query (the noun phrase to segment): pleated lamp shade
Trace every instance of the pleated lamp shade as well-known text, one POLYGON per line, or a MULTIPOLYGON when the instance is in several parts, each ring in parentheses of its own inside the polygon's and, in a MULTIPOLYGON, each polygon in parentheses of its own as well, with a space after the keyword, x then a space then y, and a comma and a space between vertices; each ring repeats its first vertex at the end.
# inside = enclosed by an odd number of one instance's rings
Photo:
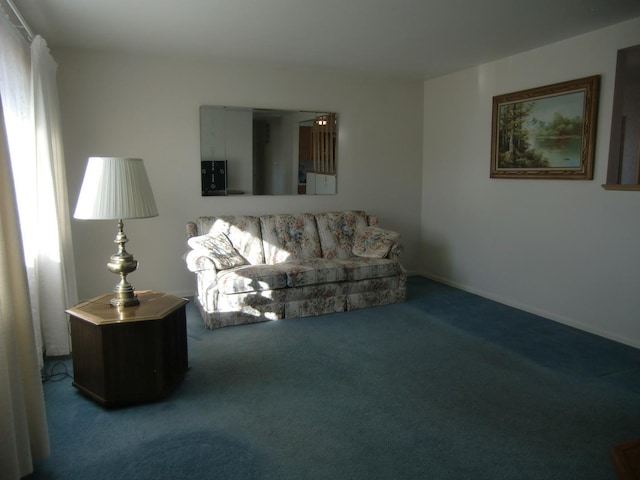
POLYGON ((153 194, 142 159, 136 158, 106 157, 89 157, 74 215, 76 219, 122 219, 145 218, 157 216, 158 212, 153 194))

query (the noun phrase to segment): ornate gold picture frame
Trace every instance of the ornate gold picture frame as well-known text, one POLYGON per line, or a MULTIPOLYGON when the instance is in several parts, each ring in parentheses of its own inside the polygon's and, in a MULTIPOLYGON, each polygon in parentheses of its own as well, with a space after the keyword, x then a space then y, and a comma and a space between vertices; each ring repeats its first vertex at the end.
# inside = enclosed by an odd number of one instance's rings
POLYGON ((585 179, 592 180, 600 75, 588 77, 493 97, 491 156, 491 178, 585 179))

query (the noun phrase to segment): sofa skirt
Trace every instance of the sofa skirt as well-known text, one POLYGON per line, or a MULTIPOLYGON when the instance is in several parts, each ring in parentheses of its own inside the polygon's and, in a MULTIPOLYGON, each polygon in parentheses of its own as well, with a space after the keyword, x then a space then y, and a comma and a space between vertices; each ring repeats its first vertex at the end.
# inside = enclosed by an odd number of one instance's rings
MULTIPOLYGON (((221 293, 212 288, 206 292, 198 288, 199 295, 195 300, 207 328, 213 329, 228 326, 282 319, 320 315, 401 302, 406 299, 406 273, 397 275, 363 280, 312 285, 230 294, 221 293)), ((206 278, 198 286, 211 285, 206 278)))

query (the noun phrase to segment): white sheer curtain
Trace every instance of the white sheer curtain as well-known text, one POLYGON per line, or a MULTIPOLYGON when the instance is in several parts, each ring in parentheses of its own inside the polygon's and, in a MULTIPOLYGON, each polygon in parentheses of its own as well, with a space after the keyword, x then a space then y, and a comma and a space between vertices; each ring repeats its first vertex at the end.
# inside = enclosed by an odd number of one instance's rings
POLYGON ((64 355, 70 353, 70 339, 65 309, 77 303, 77 294, 69 212, 60 115, 56 79, 57 65, 51 55, 44 39, 37 35, 31 45, 31 65, 33 117, 35 129, 35 176, 29 185, 30 191, 18 197, 20 202, 33 199, 32 213, 22 225, 31 293, 32 308, 38 316, 47 355, 64 355))
POLYGON ((16 480, 32 472, 34 461, 46 458, 49 454, 49 442, 42 386, 28 291, 26 272, 24 267, 22 245, 5 132, 4 118, 0 115, 0 229, 0 432, 0 478, 16 480))
POLYGON ((3 47, 0 53, 0 92, 5 100, 3 111, 7 130, 11 163, 15 184, 33 317, 36 333, 36 340, 41 360, 44 354, 52 356, 69 354, 71 349, 66 309, 77 302, 77 296, 68 204, 56 79, 57 65, 51 56, 44 40, 39 36, 34 39, 30 49, 4 16, 0 15, 3 47))
POLYGON ((33 471, 33 462, 49 455, 49 444, 43 392, 40 376, 44 352, 51 356, 70 353, 70 343, 65 308, 77 302, 60 123, 55 74, 57 66, 50 55, 43 39, 37 37, 30 48, 0 9, 0 129, 0 433, 0 479, 18 479, 33 471))

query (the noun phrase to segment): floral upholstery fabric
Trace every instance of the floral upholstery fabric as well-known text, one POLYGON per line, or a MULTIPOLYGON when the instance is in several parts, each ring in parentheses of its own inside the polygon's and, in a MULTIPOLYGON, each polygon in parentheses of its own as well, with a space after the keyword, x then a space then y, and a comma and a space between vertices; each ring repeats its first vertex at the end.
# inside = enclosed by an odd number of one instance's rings
POLYGON ((250 292, 240 294, 219 296, 215 315, 205 315, 204 306, 196 302, 203 315, 207 328, 215 328, 288 318, 306 317, 402 302, 406 297, 406 276, 395 276, 369 280, 326 284, 296 288, 286 288, 272 291, 250 292))
POLYGON ((239 325, 280 319, 285 318, 284 308, 285 304, 281 302, 269 302, 268 299, 254 294, 245 293, 236 295, 222 296, 219 301, 214 315, 207 311, 206 307, 198 305, 199 309, 205 320, 205 326, 211 329, 235 325, 239 325))
POLYGON ((286 272, 277 266, 262 264, 264 265, 255 265, 245 266, 223 271, 219 273, 217 282, 219 292, 225 294, 232 294, 256 291, 273 290, 287 287, 287 279, 286 272))
POLYGON ((319 258, 315 259, 288 262, 282 265, 286 267, 287 283, 287 287, 300 287, 308 285, 315 285, 345 281, 347 277, 346 269, 340 264, 334 261, 319 258))
POLYGON ((216 234, 210 234, 192 237, 188 239, 188 245, 195 250, 203 250, 205 254, 214 262, 216 269, 221 270, 227 269, 246 264, 246 260, 235 250, 227 237, 221 233, 216 234))
POLYGON ((320 243, 315 219, 312 214, 286 214, 282 215, 268 215, 260 218, 265 259, 266 264, 276 264, 294 260, 316 258, 321 256, 320 243))
POLYGON ((314 316, 331 313, 346 311, 346 296, 323 296, 315 295, 313 297, 301 300, 293 300, 287 303, 285 310, 285 318, 292 318, 314 316))
POLYGON ((356 258, 348 260, 335 260, 342 265, 346 272, 347 281, 356 281, 398 275, 404 273, 402 267, 398 262, 388 259, 363 258, 356 258))
POLYGON ((229 239, 235 250, 251 264, 255 265, 264 263, 264 254, 262 246, 262 237, 259 217, 249 216, 222 216, 218 217, 199 217, 197 222, 199 234, 214 234, 222 233, 229 239))
POLYGON ((370 307, 402 302, 406 299, 406 275, 398 275, 400 276, 387 277, 375 279, 363 280, 359 282, 350 283, 350 288, 347 297, 347 310, 353 310, 370 307))
POLYGON ((333 212, 316 214, 316 218, 321 245, 323 258, 332 259, 336 258, 341 259, 347 259, 354 256, 352 251, 357 232, 364 229, 368 226, 367 217, 364 211, 345 211, 343 212, 333 212))
MULTIPOLYGON (((216 328, 271 320, 309 316, 343 311, 404 301, 406 297, 406 272, 397 259, 402 249, 394 234, 382 233, 372 229, 370 225, 377 225, 377 219, 368 216, 363 212, 347 211, 318 214, 270 215, 260 217, 241 216, 203 217, 187 225, 187 235, 191 237, 208 234, 216 239, 220 233, 227 237, 235 251, 249 262, 229 268, 216 264, 206 239, 190 240, 189 244, 198 247, 185 256, 188 268, 196 274, 196 303, 208 328, 216 328), (381 258, 375 258, 386 248, 388 253, 381 258)), ((225 250, 228 246, 223 239, 214 247, 225 250)))
POLYGON ((373 226, 368 226, 362 230, 358 231, 354 240, 354 244, 351 252, 356 256, 372 258, 383 258, 387 257, 391 247, 397 240, 400 235, 396 232, 373 226))

